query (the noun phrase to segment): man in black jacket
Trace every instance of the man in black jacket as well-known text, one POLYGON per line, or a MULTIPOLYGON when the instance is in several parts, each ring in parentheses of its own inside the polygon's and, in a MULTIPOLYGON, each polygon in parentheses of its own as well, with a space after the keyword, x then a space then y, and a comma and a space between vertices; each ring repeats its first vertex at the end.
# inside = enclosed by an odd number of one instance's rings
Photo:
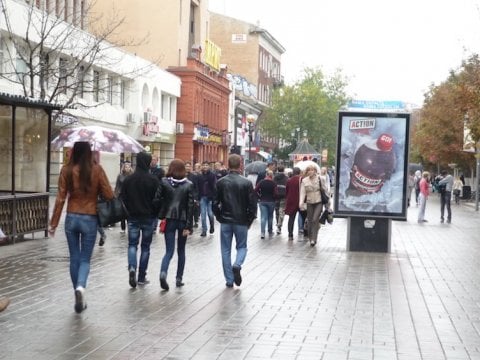
POLYGON ((241 267, 245 260, 247 251, 247 240, 248 230, 251 224, 256 217, 257 204, 257 200, 250 181, 240 175, 241 167, 241 157, 236 154, 229 155, 228 164, 230 173, 218 181, 216 194, 212 208, 217 219, 221 224, 220 234, 223 269, 227 287, 233 287, 233 282, 239 287, 242 281, 240 272, 241 267), (237 253, 235 262, 232 267, 231 252, 233 235, 235 235, 237 253))
POLYGON ((128 221, 128 238, 129 242, 128 255, 129 283, 131 287, 135 288, 137 284, 136 274, 137 266, 137 249, 141 234, 141 252, 138 270, 138 284, 142 285, 146 283, 146 275, 150 253, 150 247, 154 230, 154 225, 158 218, 160 199, 156 198, 159 181, 158 177, 149 172, 151 160, 151 155, 147 153, 143 152, 137 155, 137 163, 135 172, 124 180, 121 196, 129 213, 128 221))
POLYGON ((214 198, 216 191, 216 176, 210 169, 209 163, 205 160, 202 164, 202 169, 197 179, 198 183, 198 189, 200 205, 202 227, 202 231, 200 236, 205 237, 207 229, 207 216, 208 216, 210 228, 208 233, 213 234, 214 232, 214 218, 212 210, 212 199, 214 198))

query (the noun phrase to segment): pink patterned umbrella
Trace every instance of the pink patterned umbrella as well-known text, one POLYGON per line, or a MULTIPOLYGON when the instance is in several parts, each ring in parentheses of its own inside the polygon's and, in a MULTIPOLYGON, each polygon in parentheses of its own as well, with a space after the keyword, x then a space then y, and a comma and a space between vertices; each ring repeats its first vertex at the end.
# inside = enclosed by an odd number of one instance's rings
POLYGON ((78 141, 88 141, 92 146, 92 150, 113 153, 137 153, 145 150, 141 144, 131 137, 121 131, 112 129, 105 128, 98 126, 83 126, 81 127, 70 128, 61 130, 60 134, 52 141, 52 148, 58 150, 64 147, 73 147, 73 144, 78 141))

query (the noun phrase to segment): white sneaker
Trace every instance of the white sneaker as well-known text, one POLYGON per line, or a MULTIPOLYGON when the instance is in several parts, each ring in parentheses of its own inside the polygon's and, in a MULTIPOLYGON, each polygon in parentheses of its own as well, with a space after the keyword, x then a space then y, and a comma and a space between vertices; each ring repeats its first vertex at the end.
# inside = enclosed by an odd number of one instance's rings
POLYGON ((75 312, 80 313, 87 307, 85 299, 85 290, 82 286, 78 286, 75 291, 75 307, 74 305, 75 312))

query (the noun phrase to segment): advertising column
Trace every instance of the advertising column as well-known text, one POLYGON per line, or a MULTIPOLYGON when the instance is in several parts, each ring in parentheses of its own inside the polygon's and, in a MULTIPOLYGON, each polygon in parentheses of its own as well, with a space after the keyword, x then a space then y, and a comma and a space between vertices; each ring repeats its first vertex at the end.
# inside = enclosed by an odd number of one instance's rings
POLYGON ((338 134, 336 186, 335 193, 335 215, 342 217, 348 217, 349 223, 347 246, 347 250, 354 251, 369 251, 390 252, 390 242, 391 220, 406 220, 407 197, 409 126, 410 115, 405 113, 393 113, 339 112, 338 134))

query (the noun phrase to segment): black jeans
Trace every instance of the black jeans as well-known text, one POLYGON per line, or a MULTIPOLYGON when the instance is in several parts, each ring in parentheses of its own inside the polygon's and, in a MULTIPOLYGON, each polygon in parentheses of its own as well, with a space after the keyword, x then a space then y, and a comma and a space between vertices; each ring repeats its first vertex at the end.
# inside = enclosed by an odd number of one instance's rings
POLYGON ((441 194, 441 220, 444 220, 444 215, 445 205, 447 209, 447 220, 450 221, 451 219, 451 208, 450 204, 451 200, 451 192, 449 191, 444 192, 446 193, 441 194))

